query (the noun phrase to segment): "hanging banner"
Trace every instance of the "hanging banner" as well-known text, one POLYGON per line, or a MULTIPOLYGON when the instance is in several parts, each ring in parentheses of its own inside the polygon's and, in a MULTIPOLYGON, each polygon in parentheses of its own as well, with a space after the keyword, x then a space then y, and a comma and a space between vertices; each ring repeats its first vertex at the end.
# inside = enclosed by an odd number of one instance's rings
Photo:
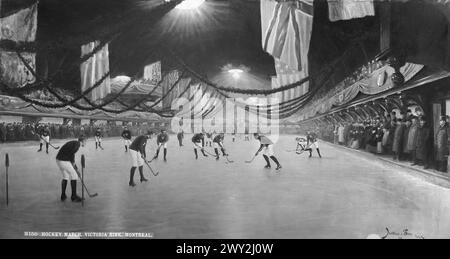
MULTIPOLYGON (((110 72, 109 65, 109 48, 107 43, 103 48, 99 50, 88 60, 81 64, 81 81, 82 85, 81 90, 84 91, 90 88, 96 84, 99 80, 103 78, 110 72)), ((88 98, 92 101, 94 101, 105 98, 109 94, 111 93, 111 81, 108 75, 104 81, 96 88, 90 93, 88 98)), ((82 46, 81 51, 82 57, 91 53, 101 44, 97 41, 82 46)))
MULTIPOLYGON (((30 7, 19 11, 9 16, 0 19, 0 40, 9 40, 17 43, 28 42, 34 42, 36 37, 37 25, 37 10, 38 2, 30 7)), ((16 53, 0 48, 0 77, 3 83, 6 83, 8 86, 16 88, 22 87, 30 83, 34 83, 36 80, 32 73, 27 69, 25 65, 16 53)), ((36 55, 33 53, 21 52, 22 56, 30 67, 36 70, 36 55)))
POLYGON ((144 70, 144 74, 143 78, 146 83, 153 85, 157 85, 162 80, 161 67, 161 62, 159 61, 145 67, 144 70))
POLYGON ((374 16, 375 14, 374 0, 328 0, 329 12, 329 19, 333 22, 341 20, 348 20, 358 18, 362 18, 368 16, 374 16))

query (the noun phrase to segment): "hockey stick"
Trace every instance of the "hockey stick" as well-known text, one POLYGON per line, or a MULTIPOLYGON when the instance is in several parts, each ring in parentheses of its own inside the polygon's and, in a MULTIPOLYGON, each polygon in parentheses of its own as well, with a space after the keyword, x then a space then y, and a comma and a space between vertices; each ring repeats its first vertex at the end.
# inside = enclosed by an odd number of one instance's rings
POLYGON ((153 160, 148 161, 148 163, 151 163, 158 158, 157 155, 158 153, 159 155, 160 150, 162 146, 163 145, 159 145, 155 154, 152 159, 153 160))
POLYGON ((9 204, 9 168, 10 164, 9 155, 8 152, 5 157, 6 176, 6 205, 8 208, 9 204))
MULTIPOLYGON (((81 179, 81 182, 83 187, 86 191, 86 192, 90 198, 93 198, 98 196, 98 193, 95 193, 91 195, 87 187, 84 182, 84 178, 83 180, 82 176, 76 167, 74 167, 75 171, 80 179, 81 179)), ((85 166, 83 157, 85 156, 82 156, 82 169, 85 170, 83 169, 85 166)))
POLYGON ((30 132, 34 135, 40 136, 39 137, 40 139, 49 144, 49 146, 50 146, 56 150, 59 150, 60 148, 59 146, 55 146, 57 147, 53 146, 50 142, 48 142, 43 138, 42 137, 42 136, 37 134, 33 131, 30 132))
POLYGON ((147 160, 143 157, 141 158, 145 161, 144 162, 150 170, 151 172, 154 176, 158 176, 159 174, 159 172, 156 172, 156 174, 150 165, 148 161, 147 163, 147 160))
POLYGON ((257 156, 256 154, 250 161, 246 161, 244 162, 249 164, 253 162, 257 156))

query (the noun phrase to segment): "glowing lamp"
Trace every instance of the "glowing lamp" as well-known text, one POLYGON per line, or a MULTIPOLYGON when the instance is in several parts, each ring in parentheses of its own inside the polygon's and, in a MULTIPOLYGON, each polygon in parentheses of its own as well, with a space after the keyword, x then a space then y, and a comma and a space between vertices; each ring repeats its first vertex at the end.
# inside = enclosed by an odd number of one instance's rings
POLYGON ((206 1, 204 0, 186 0, 180 3, 180 4, 176 6, 176 9, 185 10, 193 10, 198 8, 206 1))

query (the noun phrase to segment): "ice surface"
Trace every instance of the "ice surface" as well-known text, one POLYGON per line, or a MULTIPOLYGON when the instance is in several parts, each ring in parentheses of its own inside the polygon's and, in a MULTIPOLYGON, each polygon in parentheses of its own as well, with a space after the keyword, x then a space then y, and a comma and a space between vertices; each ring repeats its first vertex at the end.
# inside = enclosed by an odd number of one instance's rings
MULTIPOLYGON (((194 159, 191 136, 186 135, 185 147, 179 148, 175 135, 170 137, 168 163, 162 161, 162 151, 159 160, 151 164, 160 171, 159 177, 154 177, 145 168, 149 183, 140 184, 136 173, 137 188, 128 187, 130 160, 120 140, 104 140, 105 151, 96 151, 93 140, 88 141, 88 146, 79 152, 77 159, 78 165, 81 153, 86 155, 86 182, 91 191, 100 193, 98 197, 86 200, 84 209, 80 204, 59 202, 61 176, 55 163, 56 150, 50 150, 51 154, 37 153, 37 145, 0 145, 0 238, 16 237, 23 238, 25 231, 100 232, 139 232, 154 233, 154 238, 366 238, 371 235, 384 235, 387 227, 392 231, 400 232, 405 229, 428 238, 450 238, 450 190, 424 182, 394 168, 374 160, 370 160, 323 143, 321 149, 324 159, 319 159, 316 154, 310 159, 304 154, 300 156, 285 151, 295 149, 295 136, 283 136, 274 149, 284 169, 280 172, 263 169, 265 162, 261 156, 251 164, 246 164, 244 160, 250 160, 258 148, 258 142, 246 142, 239 138, 235 144, 227 136, 225 145, 235 163, 227 164, 223 158, 218 162, 211 158, 203 158, 199 153, 199 160, 194 159), (5 206, 5 177, 4 156, 7 151, 11 156, 10 178, 10 207, 5 206)), ((150 155, 154 154, 155 143, 152 139, 151 148, 150 155)), ((207 150, 213 154, 212 147, 207 150)))

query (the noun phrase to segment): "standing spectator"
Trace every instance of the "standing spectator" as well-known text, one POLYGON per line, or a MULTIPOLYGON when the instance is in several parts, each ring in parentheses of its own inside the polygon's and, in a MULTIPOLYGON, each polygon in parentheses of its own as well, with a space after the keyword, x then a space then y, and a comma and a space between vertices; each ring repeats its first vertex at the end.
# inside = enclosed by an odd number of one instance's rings
POLYGON ((396 127, 394 133, 392 148, 393 155, 393 159, 396 160, 401 160, 401 155, 403 151, 402 146, 403 148, 403 142, 402 144, 403 139, 403 135, 405 126, 404 122, 400 119, 394 119, 395 124, 396 122, 396 127))
POLYGON ((425 169, 429 169, 429 162, 428 158, 430 149, 429 150, 431 132, 429 128, 426 124, 426 121, 424 117, 420 117, 419 125, 417 133, 417 138, 415 151, 416 153, 416 160, 414 164, 415 165, 420 165, 425 167, 425 169))
POLYGON ((0 142, 2 142, 2 143, 6 141, 6 128, 4 123, 0 123, 0 142))
POLYGON ((437 170, 442 172, 446 172, 447 174, 447 168, 449 151, 448 144, 448 124, 444 115, 440 120, 440 126, 438 131, 436 135, 435 146, 436 144, 436 156, 437 170))
POLYGON ((402 156, 402 160, 410 161, 411 157, 410 156, 410 150, 408 150, 408 143, 409 139, 408 138, 412 123, 410 119, 407 119, 405 123, 405 126, 403 134, 403 145, 402 150, 403 148, 402 156))
POLYGON ((344 145, 345 141, 344 132, 345 129, 343 125, 344 124, 340 124, 339 128, 338 129, 338 141, 340 145, 344 145))
POLYGON ((412 118, 412 122, 408 136, 407 150, 409 153, 412 161, 415 162, 416 160, 416 154, 415 149, 417 141, 417 136, 418 128, 419 126, 417 117, 413 116, 412 118))

